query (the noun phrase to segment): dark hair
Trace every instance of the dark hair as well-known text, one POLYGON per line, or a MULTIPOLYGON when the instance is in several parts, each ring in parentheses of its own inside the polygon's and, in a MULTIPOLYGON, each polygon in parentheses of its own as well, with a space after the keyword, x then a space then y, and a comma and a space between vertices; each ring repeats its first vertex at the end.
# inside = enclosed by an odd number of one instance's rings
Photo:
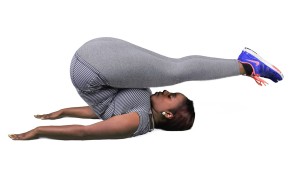
POLYGON ((169 131, 183 131, 192 128, 194 122, 195 116, 193 101, 192 101, 187 98, 184 104, 180 107, 172 112, 174 116, 174 118, 158 125, 157 128, 169 131))

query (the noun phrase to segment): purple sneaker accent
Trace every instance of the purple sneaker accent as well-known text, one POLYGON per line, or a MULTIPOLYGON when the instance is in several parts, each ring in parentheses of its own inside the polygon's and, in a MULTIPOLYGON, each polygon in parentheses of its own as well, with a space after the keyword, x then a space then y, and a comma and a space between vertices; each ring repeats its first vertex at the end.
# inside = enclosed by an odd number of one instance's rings
POLYGON ((244 63, 250 64, 252 67, 253 71, 251 75, 251 77, 255 79, 256 82, 260 85, 264 84, 265 85, 268 83, 259 77, 262 77, 267 78, 272 80, 273 82, 277 82, 283 79, 284 77, 280 70, 273 65, 269 63, 260 56, 255 52, 252 50, 248 48, 245 48, 239 56, 238 59, 239 62, 244 63))

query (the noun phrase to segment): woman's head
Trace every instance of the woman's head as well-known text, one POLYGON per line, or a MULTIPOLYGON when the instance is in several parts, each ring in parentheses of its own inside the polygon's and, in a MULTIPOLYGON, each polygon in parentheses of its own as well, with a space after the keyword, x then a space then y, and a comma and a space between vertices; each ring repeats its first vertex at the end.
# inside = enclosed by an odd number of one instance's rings
POLYGON ((156 92, 155 94, 151 95, 151 102, 153 114, 156 120, 156 128, 172 131, 188 130, 189 129, 193 126, 195 115, 193 104, 193 102, 187 98, 187 97, 180 93, 171 93, 165 90, 162 92, 156 92))

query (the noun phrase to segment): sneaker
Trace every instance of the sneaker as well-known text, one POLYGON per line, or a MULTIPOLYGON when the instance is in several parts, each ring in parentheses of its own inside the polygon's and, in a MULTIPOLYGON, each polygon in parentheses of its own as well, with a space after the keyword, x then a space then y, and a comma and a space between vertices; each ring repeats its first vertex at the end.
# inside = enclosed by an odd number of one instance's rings
POLYGON ((260 56, 255 52, 248 48, 245 48, 239 56, 237 60, 243 64, 250 64, 253 70, 250 76, 251 77, 255 80, 258 85, 264 85, 269 84, 261 78, 259 77, 262 77, 270 79, 275 83, 283 79, 284 77, 280 70, 273 65, 269 63, 260 56))

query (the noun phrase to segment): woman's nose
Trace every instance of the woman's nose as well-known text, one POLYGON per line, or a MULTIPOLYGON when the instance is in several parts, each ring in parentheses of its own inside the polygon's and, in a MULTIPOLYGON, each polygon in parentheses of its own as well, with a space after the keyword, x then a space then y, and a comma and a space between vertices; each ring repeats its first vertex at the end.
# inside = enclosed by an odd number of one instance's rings
POLYGON ((165 90, 163 90, 163 94, 169 94, 169 91, 165 90))

